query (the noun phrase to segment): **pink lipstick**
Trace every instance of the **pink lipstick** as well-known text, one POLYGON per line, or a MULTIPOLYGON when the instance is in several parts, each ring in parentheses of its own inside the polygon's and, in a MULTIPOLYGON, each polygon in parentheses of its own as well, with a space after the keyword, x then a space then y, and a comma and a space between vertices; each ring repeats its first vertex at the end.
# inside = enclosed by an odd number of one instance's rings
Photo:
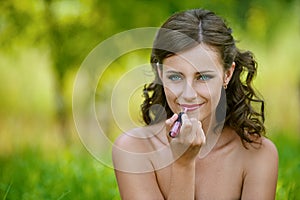
POLYGON ((184 110, 184 111, 179 113, 178 116, 178 117, 171 129, 169 133, 169 136, 173 138, 174 138, 179 134, 182 123, 182 115, 186 113, 187 109, 186 107, 184 110))

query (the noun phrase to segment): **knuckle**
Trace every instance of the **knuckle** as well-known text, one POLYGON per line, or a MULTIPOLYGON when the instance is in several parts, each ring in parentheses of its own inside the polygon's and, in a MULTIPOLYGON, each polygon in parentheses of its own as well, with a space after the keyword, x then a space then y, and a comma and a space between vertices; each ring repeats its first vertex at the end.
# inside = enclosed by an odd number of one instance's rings
POLYGON ((194 139, 194 144, 197 145, 202 145, 203 141, 203 140, 200 134, 196 134, 195 138, 194 139))
POLYGON ((201 146, 203 143, 203 139, 200 137, 198 137, 196 142, 198 146, 201 146))
POLYGON ((195 118, 191 118, 190 121, 194 123, 196 123, 198 120, 195 118))
POLYGON ((167 119, 165 122, 166 125, 170 125, 171 123, 170 119, 167 119))
POLYGON ((183 123, 183 126, 186 128, 191 128, 192 127, 192 123, 189 121, 187 121, 183 123))

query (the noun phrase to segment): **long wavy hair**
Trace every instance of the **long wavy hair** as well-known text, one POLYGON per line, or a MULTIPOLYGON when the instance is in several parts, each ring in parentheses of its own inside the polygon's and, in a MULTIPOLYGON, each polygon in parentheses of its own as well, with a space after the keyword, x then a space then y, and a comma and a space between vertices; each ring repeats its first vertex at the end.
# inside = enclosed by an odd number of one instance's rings
POLYGON ((224 125, 233 128, 243 141, 250 143, 254 141, 252 136, 259 137, 265 134, 264 119, 264 102, 256 93, 252 85, 252 81, 256 74, 257 70, 257 63, 254 58, 253 54, 249 51, 240 51, 236 46, 236 42, 233 37, 231 29, 227 26, 225 21, 214 13, 210 11, 201 9, 194 9, 174 14, 164 23, 158 32, 154 41, 150 61, 155 75, 155 79, 152 83, 145 85, 143 91, 144 101, 141 107, 143 119, 146 124, 154 124, 172 116, 173 114, 167 103, 162 83, 159 77, 157 68, 161 67, 164 59, 177 53, 194 47, 202 43, 212 47, 217 50, 223 63, 224 70, 229 69, 235 61, 235 69, 231 79, 226 90, 226 107, 226 115, 224 125))

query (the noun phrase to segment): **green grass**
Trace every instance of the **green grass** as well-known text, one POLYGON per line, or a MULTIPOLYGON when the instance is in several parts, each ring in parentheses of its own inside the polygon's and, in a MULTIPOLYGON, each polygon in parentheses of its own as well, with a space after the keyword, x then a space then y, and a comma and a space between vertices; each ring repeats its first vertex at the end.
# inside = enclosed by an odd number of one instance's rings
POLYGON ((47 152, 52 155, 45 155, 46 152, 42 152, 38 149, 32 148, 28 148, 9 157, 0 157, 0 199, 55 199, 59 200, 70 199, 119 199, 119 196, 116 182, 114 176, 113 170, 102 165, 94 159, 82 147, 82 151, 71 149, 66 149, 61 152, 47 152))
POLYGON ((279 157, 279 171, 277 188, 276 199, 281 200, 295 200, 300 199, 300 137, 294 136, 289 135, 289 136, 283 134, 277 134, 272 137, 271 138, 276 145, 278 149, 279 157))
MULTIPOLYGON (((120 199, 113 170, 104 166, 93 158, 83 147, 77 144, 70 147, 47 149, 38 145, 19 148, 11 153, 5 154, 0 154, 0 200, 29 199, 55 199, 59 200, 72 199, 120 199)), ((297 194, 300 194, 300 143, 299 138, 280 134, 274 134, 271 138, 278 148, 280 161, 279 168, 279 174, 277 192, 277 200, 296 199, 300 199, 297 194)))

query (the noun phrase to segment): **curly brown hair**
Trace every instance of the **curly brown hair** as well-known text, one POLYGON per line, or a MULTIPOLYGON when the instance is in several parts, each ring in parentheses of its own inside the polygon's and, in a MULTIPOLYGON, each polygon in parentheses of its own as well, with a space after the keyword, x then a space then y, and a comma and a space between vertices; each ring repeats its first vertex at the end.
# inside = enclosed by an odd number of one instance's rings
POLYGON ((230 68, 235 61, 235 69, 231 79, 226 90, 226 111, 225 126, 229 126, 234 129, 243 142, 253 143, 253 136, 258 136, 265 135, 264 116, 264 102, 256 93, 252 85, 252 81, 256 74, 257 70, 257 64, 251 51, 242 52, 236 46, 236 42, 233 37, 231 29, 227 26, 225 21, 214 13, 210 11, 201 9, 194 9, 174 14, 164 23, 158 32, 154 41, 151 57, 150 61, 155 75, 155 80, 151 83, 145 86, 143 92, 145 100, 141 106, 144 123, 149 124, 157 123, 164 119, 171 117, 173 114, 167 103, 162 83, 158 75, 157 67, 161 67, 164 59, 177 53, 191 48, 203 43, 212 47, 218 51, 222 60, 223 64, 225 70, 230 68))

